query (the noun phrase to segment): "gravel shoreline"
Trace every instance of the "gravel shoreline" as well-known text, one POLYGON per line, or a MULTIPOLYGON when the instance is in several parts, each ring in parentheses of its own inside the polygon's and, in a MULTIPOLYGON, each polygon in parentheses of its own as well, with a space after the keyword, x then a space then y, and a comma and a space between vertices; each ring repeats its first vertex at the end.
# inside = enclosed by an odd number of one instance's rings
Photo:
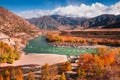
POLYGON ((67 61, 67 56, 65 55, 51 54, 43 54, 45 53, 41 54, 35 53, 24 54, 24 52, 20 59, 14 62, 13 64, 3 63, 0 64, 0 67, 14 66, 18 66, 31 65, 40 65, 41 66, 47 63, 50 64, 50 65, 59 63, 67 61))
POLYGON ((85 45, 78 43, 56 43, 52 42, 54 43, 48 43, 51 45, 55 47, 59 47, 72 48, 76 48, 81 49, 86 48, 90 49, 93 48, 97 48, 99 46, 97 45, 85 45))

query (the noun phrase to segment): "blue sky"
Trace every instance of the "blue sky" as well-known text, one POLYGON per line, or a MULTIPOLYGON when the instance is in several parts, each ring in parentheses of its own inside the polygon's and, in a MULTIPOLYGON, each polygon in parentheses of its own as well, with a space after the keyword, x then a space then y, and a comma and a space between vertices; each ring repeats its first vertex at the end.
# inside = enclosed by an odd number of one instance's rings
POLYGON ((47 15, 57 15, 55 14, 59 15, 75 17, 95 17, 99 15, 105 14, 109 14, 120 15, 120 1, 118 0, 0 0, 0 6, 4 7, 18 15, 24 18, 28 18, 39 17, 47 15))
POLYGON ((105 5, 109 5, 107 6, 114 4, 120 0, 0 0, 0 6, 2 6, 10 10, 15 11, 20 11, 29 10, 38 9, 42 9, 49 10, 54 9, 58 7, 70 5, 80 5, 82 3, 89 5, 92 5, 90 4, 98 2, 104 4, 105 5))

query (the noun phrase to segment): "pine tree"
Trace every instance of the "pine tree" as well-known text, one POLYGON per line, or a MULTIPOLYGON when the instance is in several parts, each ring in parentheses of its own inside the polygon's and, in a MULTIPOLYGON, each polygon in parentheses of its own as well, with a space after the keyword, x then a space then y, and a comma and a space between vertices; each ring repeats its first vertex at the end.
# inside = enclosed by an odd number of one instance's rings
POLYGON ((2 75, 0 75, 0 80, 4 80, 2 75))
POLYGON ((21 69, 19 68, 18 67, 17 72, 16 80, 23 80, 23 73, 21 69))
POLYGON ((80 69, 78 69, 77 72, 78 77, 80 77, 81 73, 80 69))
POLYGON ((66 62, 65 65, 66 71, 71 71, 71 63, 70 62, 66 62))
POLYGON ((11 74, 11 79, 14 80, 16 75, 15 70, 16 69, 12 69, 11 74))
POLYGON ((10 77, 8 75, 5 80, 10 80, 10 77))
POLYGON ((66 80, 66 78, 64 72, 63 72, 61 76, 61 79, 59 80, 66 80))
POLYGON ((5 75, 6 77, 10 76, 10 74, 8 70, 5 71, 5 75))
POLYGON ((60 78, 57 78, 57 80, 60 80, 60 78))
POLYGON ((5 73, 5 77, 6 79, 4 80, 10 80, 10 74, 8 70, 6 70, 5 73))
POLYGON ((46 64, 42 67, 41 72, 42 76, 42 80, 49 80, 51 76, 50 77, 50 73, 49 70, 50 72, 49 66, 50 68, 49 64, 46 64))
POLYGON ((29 72, 28 79, 29 80, 35 80, 35 77, 33 72, 29 72))

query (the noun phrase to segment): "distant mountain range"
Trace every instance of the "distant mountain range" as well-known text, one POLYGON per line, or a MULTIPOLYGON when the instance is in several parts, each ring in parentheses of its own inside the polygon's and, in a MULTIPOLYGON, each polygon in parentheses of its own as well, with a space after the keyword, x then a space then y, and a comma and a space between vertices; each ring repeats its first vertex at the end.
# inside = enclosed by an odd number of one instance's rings
MULTIPOLYGON (((116 23, 120 22, 120 15, 114 16, 116 15, 104 14, 93 18, 87 19, 81 24, 82 26, 87 28, 92 27, 102 27, 116 23)), ((113 27, 114 29, 114 26, 113 27)))
POLYGON ((102 28, 114 28, 112 27, 116 28, 120 28, 120 22, 118 22, 108 25, 107 25, 102 28))
MULTIPOLYGON (((105 14, 92 18, 83 18, 75 17, 77 18, 73 17, 67 17, 59 15, 44 16, 39 18, 35 18, 27 19, 30 23, 34 24, 40 28, 41 29, 46 30, 44 29, 49 30, 59 30, 64 29, 62 30, 67 29, 78 29, 93 28, 99 28, 97 27, 101 28, 103 27, 104 29, 107 25, 107 28, 109 28, 109 26, 113 24, 118 24, 120 21, 120 15, 105 14)), ((120 26, 114 27, 115 26, 111 26, 110 28, 120 28, 120 26)))

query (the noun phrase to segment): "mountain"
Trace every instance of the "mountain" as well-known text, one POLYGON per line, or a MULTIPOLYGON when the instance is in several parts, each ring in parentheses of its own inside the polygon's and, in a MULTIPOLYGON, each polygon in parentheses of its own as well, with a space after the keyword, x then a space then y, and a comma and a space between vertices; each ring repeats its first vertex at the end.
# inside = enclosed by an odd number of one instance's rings
POLYGON ((44 30, 57 30, 60 25, 61 27, 61 24, 59 23, 51 17, 49 16, 42 16, 44 17, 36 18, 28 19, 29 22, 36 25, 37 26, 41 29, 44 30))
MULTIPOLYGON (((61 29, 60 30, 63 28, 64 29, 80 29, 91 28, 95 28, 104 27, 111 24, 120 22, 120 15, 114 16, 116 15, 108 14, 104 14, 99 16, 91 18, 87 18, 71 17, 67 17, 59 15, 44 16, 39 18, 36 18, 28 19, 29 22, 36 25, 37 26, 41 28, 39 29, 45 29, 46 27, 46 30, 57 30, 61 29)), ((108 27, 109 29, 109 26, 108 27)))
POLYGON ((115 23, 120 22, 120 16, 119 15, 117 16, 108 14, 104 14, 93 18, 87 19, 81 24, 82 26, 86 28, 95 27, 103 27, 107 25, 115 23))
POLYGON ((115 23, 111 24, 110 24, 103 27, 104 28, 120 28, 120 22, 115 23))
POLYGON ((59 30, 68 29, 72 29, 81 24, 86 18, 79 18, 67 17, 59 15, 53 15, 49 16, 44 16, 39 18, 35 18, 27 19, 31 24, 34 24, 40 28, 40 29, 45 30, 45 29, 48 30, 59 30))
POLYGON ((75 28, 76 26, 81 24, 81 22, 82 24, 85 19, 86 21, 86 18, 82 18, 76 17, 77 18, 71 17, 67 17, 59 15, 52 15, 51 17, 59 23, 65 26, 70 26, 71 28, 75 28))
POLYGON ((20 33, 27 34, 24 36, 28 36, 31 37, 37 35, 35 34, 39 32, 39 30, 36 26, 32 25, 27 21, 20 17, 14 14, 6 9, 2 7, 0 7, 0 32, 1 32, 11 37, 18 35, 20 34, 18 33, 22 34, 20 33))
POLYGON ((24 43, 21 43, 25 40, 28 40, 34 37, 39 35, 40 31, 39 28, 38 28, 34 25, 32 25, 27 21, 20 17, 14 14, 6 9, 2 7, 0 7, 0 41, 2 41, 10 44, 13 45, 17 42, 18 43, 21 45, 24 43))

